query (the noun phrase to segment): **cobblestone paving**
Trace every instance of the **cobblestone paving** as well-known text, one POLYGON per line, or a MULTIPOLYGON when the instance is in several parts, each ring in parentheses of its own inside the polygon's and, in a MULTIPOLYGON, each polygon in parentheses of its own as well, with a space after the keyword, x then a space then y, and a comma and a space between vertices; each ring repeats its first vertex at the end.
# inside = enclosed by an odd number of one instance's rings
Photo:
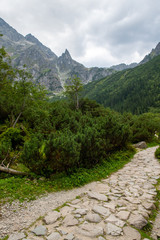
POLYGON ((113 174, 108 178, 98 182, 97 181, 93 188, 89 189, 78 197, 71 200, 64 205, 59 207, 58 211, 54 210, 50 211, 39 220, 32 224, 32 226, 27 229, 14 233, 9 236, 9 240, 20 240, 18 239, 39 240, 43 239, 50 240, 97 240, 140 240, 141 236, 138 231, 138 229, 142 229, 147 223, 151 210, 155 208, 154 202, 155 202, 156 191, 155 186, 160 175, 160 165, 153 155, 157 147, 153 147, 139 152, 135 155, 131 162, 127 164, 124 168, 113 174))

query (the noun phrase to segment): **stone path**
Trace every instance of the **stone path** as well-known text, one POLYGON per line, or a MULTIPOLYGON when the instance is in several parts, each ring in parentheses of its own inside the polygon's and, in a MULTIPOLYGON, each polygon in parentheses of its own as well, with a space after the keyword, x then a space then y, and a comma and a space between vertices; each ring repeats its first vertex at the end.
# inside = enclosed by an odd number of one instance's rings
MULTIPOLYGON (((91 239, 104 240, 139 240, 142 238, 136 229, 141 229, 147 224, 147 220, 152 209, 155 209, 154 200, 156 193, 155 185, 160 175, 160 165, 154 157, 154 153, 157 147, 152 147, 137 153, 130 163, 127 164, 124 168, 113 174, 107 179, 88 185, 91 188, 80 188, 80 193, 85 192, 76 198, 75 196, 68 202, 54 211, 54 207, 38 220, 28 228, 11 234, 8 240, 18 240, 22 239, 35 240, 33 239, 39 240, 43 239, 50 240, 87 240, 91 239)), ((4 221, 0 226, 3 231, 4 221)), ((15 218, 15 222, 13 225, 17 223, 15 218)), ((14 231, 17 229, 12 227, 14 231)), ((79 191, 77 188, 75 191, 79 191)))

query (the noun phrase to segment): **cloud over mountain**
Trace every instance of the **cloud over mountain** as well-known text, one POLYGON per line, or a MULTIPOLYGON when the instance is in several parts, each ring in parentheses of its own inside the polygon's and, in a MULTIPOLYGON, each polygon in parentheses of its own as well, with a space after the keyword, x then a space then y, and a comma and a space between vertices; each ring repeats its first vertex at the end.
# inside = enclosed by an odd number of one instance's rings
POLYGON ((14 2, 11 0, 1 0, 0 16, 6 20, 11 25, 24 35, 31 33, 35 35, 38 39, 53 50, 58 55, 60 55, 66 47, 77 61, 81 62, 87 66, 99 66, 106 67, 123 62, 128 63, 141 60, 148 51, 159 42, 160 30, 159 26, 160 18, 160 0, 136 0, 132 1, 124 0, 78 0, 74 1, 68 0, 44 0, 15 0, 14 2))

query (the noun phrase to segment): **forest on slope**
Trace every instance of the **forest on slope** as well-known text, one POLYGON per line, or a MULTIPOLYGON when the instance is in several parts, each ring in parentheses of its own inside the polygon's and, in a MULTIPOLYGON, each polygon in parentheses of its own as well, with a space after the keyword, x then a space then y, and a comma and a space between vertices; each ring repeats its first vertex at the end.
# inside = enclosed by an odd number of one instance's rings
POLYGON ((98 103, 102 104, 106 107, 109 107, 113 109, 122 113, 125 112, 130 112, 134 114, 139 114, 150 111, 159 111, 160 103, 160 56, 157 56, 148 62, 140 65, 135 68, 122 71, 97 81, 87 84, 84 88, 83 97, 87 97, 90 99, 96 100, 98 103))

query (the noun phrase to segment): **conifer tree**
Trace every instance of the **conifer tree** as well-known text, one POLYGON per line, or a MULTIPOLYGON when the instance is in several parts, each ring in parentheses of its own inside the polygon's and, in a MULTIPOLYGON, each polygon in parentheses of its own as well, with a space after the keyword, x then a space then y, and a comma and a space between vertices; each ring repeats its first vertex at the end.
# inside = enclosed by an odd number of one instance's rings
POLYGON ((81 92, 83 89, 83 85, 81 80, 75 75, 70 81, 70 85, 66 85, 64 86, 65 90, 64 91, 64 95, 67 96, 74 105, 77 110, 79 109, 79 99, 81 92))

